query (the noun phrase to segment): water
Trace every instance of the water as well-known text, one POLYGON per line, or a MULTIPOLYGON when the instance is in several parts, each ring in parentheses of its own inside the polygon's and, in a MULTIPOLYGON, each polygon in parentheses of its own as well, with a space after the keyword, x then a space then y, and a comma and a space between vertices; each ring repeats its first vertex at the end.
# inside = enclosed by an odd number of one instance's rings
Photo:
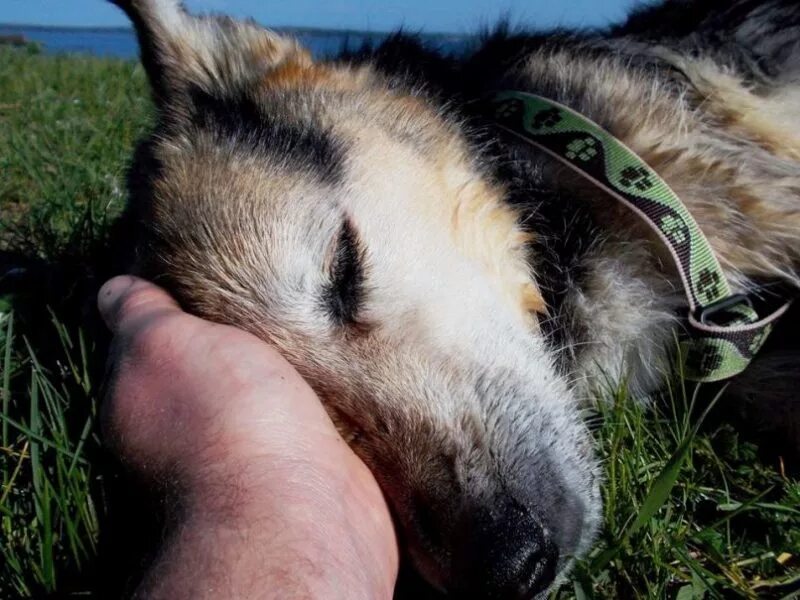
MULTIPOLYGON (((40 43, 46 53, 84 53, 100 56, 124 58, 136 58, 138 54, 138 47, 134 33, 129 29, 78 29, 0 25, 0 35, 23 35, 26 40, 40 43)), ((373 44, 384 39, 386 34, 378 33, 329 31, 323 30, 299 30, 289 32, 298 38, 315 56, 322 57, 335 55, 344 48, 357 49, 367 43, 373 44)), ((447 50, 457 51, 467 43, 467 37, 453 35, 427 35, 425 41, 447 50)))

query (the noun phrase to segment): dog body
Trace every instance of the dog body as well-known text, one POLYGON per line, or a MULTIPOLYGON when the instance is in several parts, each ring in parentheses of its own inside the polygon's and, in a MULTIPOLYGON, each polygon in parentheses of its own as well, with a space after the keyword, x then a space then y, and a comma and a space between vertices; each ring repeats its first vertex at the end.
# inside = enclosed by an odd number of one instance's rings
MULTIPOLYGON (((713 3, 678 3, 641 12, 606 37, 566 35, 517 40, 528 47, 492 86, 529 91, 563 103, 601 124, 645 160, 677 193, 707 235, 736 292, 752 293, 780 281, 798 285, 800 218, 798 211, 799 107, 798 8, 790 3, 738 3, 724 11, 713 10, 713 3), (683 24, 688 17, 694 24, 687 30, 683 24)), ((515 164, 527 169, 525 179, 558 189, 559 201, 570 203, 572 215, 590 206, 591 223, 578 228, 579 244, 591 239, 592 247, 576 253, 583 256, 560 270, 583 280, 549 284, 551 292, 561 287, 562 301, 547 304, 560 307, 554 321, 561 327, 572 364, 567 368, 588 383, 601 374, 629 378, 635 393, 648 393, 663 380, 665 353, 675 335, 677 309, 686 302, 661 242, 655 240, 636 217, 547 157, 526 148, 529 156, 515 164)), ((555 235, 562 240, 577 237, 570 223, 555 235)), ((495 62, 490 42, 488 63, 495 62)))
POLYGON ((596 121, 634 150, 675 189, 709 238, 736 291, 749 292, 770 285, 797 286, 800 280, 800 12, 792 1, 672 2, 636 14, 623 26, 599 33, 494 34, 465 56, 446 57, 403 35, 329 62, 316 62, 296 42, 246 22, 188 16, 175 0, 119 0, 135 24, 159 112, 155 134, 139 147, 130 178, 131 202, 125 218, 135 234, 134 269, 169 288, 187 309, 207 318, 240 326, 276 345, 315 388, 348 442, 373 471, 393 508, 408 556, 432 586, 462 597, 530 598, 541 592, 590 546, 600 515, 597 467, 582 412, 601 378, 628 376, 637 395, 657 390, 670 357, 683 299, 678 278, 659 243, 633 215, 544 153, 501 134, 480 108, 485 94, 504 89, 533 92, 567 105, 596 121))

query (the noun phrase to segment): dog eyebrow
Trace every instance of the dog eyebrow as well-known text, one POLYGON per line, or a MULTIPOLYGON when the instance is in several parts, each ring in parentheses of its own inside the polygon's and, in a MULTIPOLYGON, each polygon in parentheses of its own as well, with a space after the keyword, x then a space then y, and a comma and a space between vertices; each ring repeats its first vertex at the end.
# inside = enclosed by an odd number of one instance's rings
POLYGON ((299 121, 289 122, 272 116, 244 92, 220 96, 195 87, 189 91, 191 123, 195 126, 215 133, 244 145, 251 151, 276 157, 300 169, 304 169, 317 176, 323 184, 335 184, 343 180, 345 156, 343 145, 331 132, 316 123, 299 121))
POLYGON ((363 302, 364 292, 364 251, 357 234, 355 228, 349 218, 345 218, 338 236, 330 269, 330 283, 325 287, 323 299, 326 310, 336 324, 343 325, 356 325, 358 310, 363 302))

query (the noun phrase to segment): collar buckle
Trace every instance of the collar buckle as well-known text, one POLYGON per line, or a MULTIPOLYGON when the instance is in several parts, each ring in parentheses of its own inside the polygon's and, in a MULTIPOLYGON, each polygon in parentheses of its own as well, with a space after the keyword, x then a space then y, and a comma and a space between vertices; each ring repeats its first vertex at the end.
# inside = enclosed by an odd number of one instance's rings
MULTIPOLYGON (((725 325, 716 322, 711 318, 722 313, 728 313, 732 309, 741 305, 745 305, 750 311, 754 310, 752 302, 749 297, 743 294, 733 294, 704 307, 701 307, 699 311, 699 320, 702 325, 725 325)), ((728 323, 732 319, 728 319, 728 323)), ((740 317, 743 315, 737 315, 740 317)))

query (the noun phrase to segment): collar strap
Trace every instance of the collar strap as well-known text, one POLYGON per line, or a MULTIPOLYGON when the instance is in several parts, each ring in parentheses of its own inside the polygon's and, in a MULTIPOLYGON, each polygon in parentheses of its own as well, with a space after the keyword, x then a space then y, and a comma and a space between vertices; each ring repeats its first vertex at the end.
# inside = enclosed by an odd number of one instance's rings
POLYGON ((493 117, 500 128, 540 148, 577 172, 629 208, 653 229, 670 252, 681 278, 688 304, 687 334, 680 344, 685 376, 693 381, 714 382, 733 377, 745 369, 766 340, 775 322, 789 308, 790 302, 761 319, 746 296, 732 294, 729 284, 709 242, 688 210, 668 184, 631 149, 590 119, 559 103, 533 94, 516 91, 500 91, 489 98, 493 117))

